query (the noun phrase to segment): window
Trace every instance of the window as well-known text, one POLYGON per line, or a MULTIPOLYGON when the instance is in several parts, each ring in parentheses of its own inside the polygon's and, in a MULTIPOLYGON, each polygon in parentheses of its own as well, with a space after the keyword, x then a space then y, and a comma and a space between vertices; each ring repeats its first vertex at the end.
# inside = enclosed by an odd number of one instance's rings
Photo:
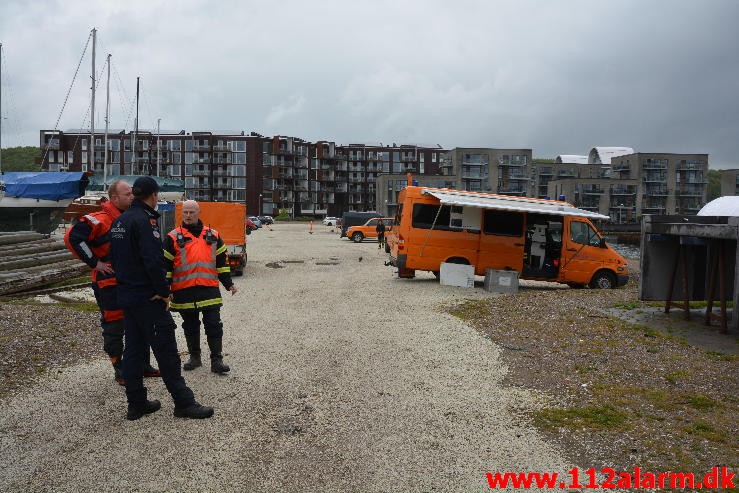
POLYGON ((245 152, 245 144, 247 144, 243 141, 229 141, 228 143, 228 147, 231 151, 236 152, 245 152))
POLYGON ((229 176, 245 176, 246 174, 246 167, 242 165, 233 165, 229 167, 229 176))
POLYGON ((172 163, 175 164, 181 164, 182 162, 182 153, 180 152, 173 152, 172 155, 172 163))
MULTIPOLYGON (((81 162, 84 164, 88 163, 87 162, 87 152, 82 152, 81 155, 81 162)), ((53 162, 54 159, 53 158, 54 151, 50 151, 50 162, 53 162)))
POLYGON ((521 237, 523 232, 524 216, 522 213, 496 210, 484 210, 484 234, 521 237))
POLYGON ((81 146, 82 150, 87 150, 87 139, 81 139, 81 146))
POLYGON ((185 143, 185 151, 192 151, 194 146, 194 141, 192 140, 186 140, 185 143))
POLYGON ((73 162, 73 151, 67 151, 67 163, 70 164, 73 162))
POLYGON ((580 244, 594 246, 600 246, 600 239, 594 229, 587 223, 578 221, 572 221, 570 224, 571 241, 580 244))
POLYGON ((172 177, 177 177, 177 178, 181 177, 181 166, 177 165, 171 165, 167 168, 169 168, 169 175, 172 177))
POLYGON ((191 152, 185 152, 185 164, 193 164, 195 154, 191 152))
POLYGON ((167 142, 167 148, 172 151, 180 151, 181 149, 181 141, 177 140, 171 140, 167 142))
POLYGON ((246 154, 244 153, 237 153, 232 155, 233 163, 236 164, 246 164, 246 154))
POLYGON ((432 225, 434 230, 461 231, 460 229, 450 227, 451 206, 444 206, 424 204, 414 204, 413 208, 412 223, 412 227, 423 229, 432 229, 432 225))

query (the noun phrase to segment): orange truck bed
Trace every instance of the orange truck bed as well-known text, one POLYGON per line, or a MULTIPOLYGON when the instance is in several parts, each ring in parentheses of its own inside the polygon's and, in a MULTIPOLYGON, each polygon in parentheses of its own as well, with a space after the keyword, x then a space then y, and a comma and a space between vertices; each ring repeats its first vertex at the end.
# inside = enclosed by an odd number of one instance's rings
MULTIPOLYGON (((246 206, 243 204, 219 202, 199 202, 201 211, 200 218, 204 225, 212 227, 219 232, 225 244, 230 245, 244 245, 246 242, 246 232, 245 228, 246 212, 246 206)), ((182 221, 182 202, 175 203, 175 226, 181 225, 182 221)))
MULTIPOLYGON (((247 261, 246 245, 246 208, 245 204, 218 202, 199 202, 200 210, 200 219, 204 225, 209 226, 218 231, 224 243, 228 248, 227 252, 232 275, 242 275, 247 261)), ((177 202, 175 206, 175 226, 182 225, 182 202, 177 202)))

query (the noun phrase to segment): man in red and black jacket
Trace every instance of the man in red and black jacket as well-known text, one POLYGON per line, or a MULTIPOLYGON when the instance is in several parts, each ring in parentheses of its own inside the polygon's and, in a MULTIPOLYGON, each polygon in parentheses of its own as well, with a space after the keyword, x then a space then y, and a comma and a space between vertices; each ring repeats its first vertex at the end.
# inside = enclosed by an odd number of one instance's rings
POLYGON ((211 371, 220 374, 229 373, 230 367, 223 362, 222 348, 223 326, 220 316, 220 308, 223 303, 219 287, 220 283, 233 295, 238 291, 231 278, 226 246, 217 230, 205 225, 199 220, 200 206, 195 200, 188 200, 183 203, 182 209, 183 223, 167 235, 164 244, 164 253, 167 269, 167 276, 171 281, 173 299, 170 306, 173 311, 178 311, 183 319, 183 326, 189 353, 189 360, 183 365, 183 369, 189 371, 201 366, 200 333, 200 317, 201 313, 210 353, 211 371))
MULTIPOLYGON (((65 242, 68 248, 80 259, 92 268, 92 285, 96 300, 101 312, 101 322, 104 351, 108 354, 114 369, 115 379, 120 385, 124 385, 121 370, 121 360, 124 348, 124 314, 118 304, 116 291, 117 283, 109 258, 110 244, 110 230, 112 222, 124 211, 128 209, 133 199, 131 187, 122 179, 111 183, 108 191, 109 201, 103 201, 101 211, 82 216, 74 226, 65 234, 65 242)), ((144 377, 160 377, 159 371, 150 365, 150 352, 147 353, 144 369, 144 377)))

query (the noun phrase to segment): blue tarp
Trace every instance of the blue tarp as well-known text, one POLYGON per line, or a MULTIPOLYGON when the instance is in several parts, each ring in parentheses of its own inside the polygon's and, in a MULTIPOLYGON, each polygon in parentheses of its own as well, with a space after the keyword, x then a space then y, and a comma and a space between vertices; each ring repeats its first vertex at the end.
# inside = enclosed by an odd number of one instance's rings
POLYGON ((83 195, 88 181, 87 176, 81 172, 6 172, 0 175, 0 180, 5 182, 7 197, 18 197, 57 201, 62 199, 77 198, 83 195))

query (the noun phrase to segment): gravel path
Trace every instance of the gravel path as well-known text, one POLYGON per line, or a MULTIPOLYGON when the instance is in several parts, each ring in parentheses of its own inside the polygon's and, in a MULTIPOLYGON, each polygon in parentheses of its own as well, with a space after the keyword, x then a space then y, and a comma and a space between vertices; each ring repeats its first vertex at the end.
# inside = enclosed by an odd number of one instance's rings
MULTIPOLYGON (((572 467, 521 418, 519 410, 536 406, 540 400, 534 392, 501 386, 506 372, 497 347, 442 309, 450 303, 489 296, 483 291, 440 286, 430 274, 410 281, 396 279, 374 241, 355 245, 319 225, 312 236, 307 234, 307 224, 277 224, 272 232, 262 229, 249 236, 249 259, 246 276, 236 280, 241 292, 225 301, 224 315, 226 361, 232 368, 230 376, 218 377, 206 367, 184 375, 200 402, 215 406, 215 417, 201 422, 173 418, 173 404, 161 382, 148 380, 151 397, 162 400, 162 411, 133 422, 125 421, 125 393, 111 382, 107 363, 97 362, 72 367, 0 405, 0 491, 486 491, 485 471, 566 470, 572 467)), ((181 348, 185 348, 182 333, 177 331, 181 348)))

